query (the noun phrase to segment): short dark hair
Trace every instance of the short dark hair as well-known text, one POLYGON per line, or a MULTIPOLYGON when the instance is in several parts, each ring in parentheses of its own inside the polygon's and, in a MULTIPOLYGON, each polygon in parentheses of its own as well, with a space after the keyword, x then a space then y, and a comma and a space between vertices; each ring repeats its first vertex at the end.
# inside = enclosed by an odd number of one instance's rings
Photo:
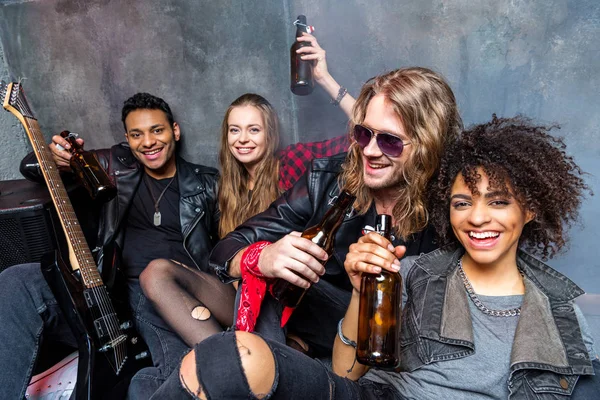
POLYGON ((140 109, 145 109, 152 110, 157 109, 163 111, 166 115, 170 125, 173 127, 174 123, 174 118, 172 112, 168 103, 161 98, 152 95, 148 93, 140 92, 142 93, 137 93, 125 101, 122 110, 122 122, 125 129, 127 131, 125 121, 128 115, 133 111, 140 109))
POLYGON ((567 242, 566 228, 578 219, 578 212, 585 192, 593 194, 583 179, 584 173, 575 162, 565 151, 566 146, 562 139, 550 135, 549 131, 559 126, 535 126, 530 119, 520 116, 509 118, 498 118, 494 115, 490 122, 472 127, 461 134, 458 139, 448 147, 442 159, 440 170, 429 192, 431 219, 443 243, 455 241, 449 217, 451 187, 460 173, 473 194, 478 194, 477 185, 481 177, 477 169, 483 170, 493 188, 499 190, 507 190, 509 184, 522 208, 535 214, 534 219, 524 226, 519 242, 524 249, 545 260, 557 254, 567 242))

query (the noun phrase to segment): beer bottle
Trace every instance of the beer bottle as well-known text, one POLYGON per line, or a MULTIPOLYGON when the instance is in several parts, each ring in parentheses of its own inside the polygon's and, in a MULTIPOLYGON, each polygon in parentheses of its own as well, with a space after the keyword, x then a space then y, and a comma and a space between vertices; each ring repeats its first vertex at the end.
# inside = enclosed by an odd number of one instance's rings
MULTIPOLYGON (((301 60, 301 54, 295 53, 300 47, 310 46, 310 43, 306 42, 300 42, 295 40, 290 49, 291 69, 291 90, 294 94, 303 96, 312 93, 314 86, 312 64, 310 60, 301 60)), ((311 29, 307 24, 306 16, 300 14, 295 22, 296 28, 296 38, 302 36, 302 32, 311 33, 311 29)))
MULTIPOLYGON (((398 348, 399 344, 401 321, 402 279, 399 273, 392 272, 384 269, 378 274, 372 274, 366 273, 362 275, 360 294, 358 327, 357 352, 357 361, 362 364, 382 368, 394 369, 399 363, 398 348)), ((390 241, 392 216, 383 214, 377 216, 377 231, 390 241)))
POLYGON ((68 141, 71 146, 68 151, 71 153, 70 165, 76 176, 79 183, 84 186, 92 198, 101 202, 105 202, 116 196, 117 190, 93 153, 83 150, 83 148, 76 140, 78 134, 64 131, 59 134, 68 141))
MULTIPOLYGON (((325 250, 329 257, 332 255, 335 235, 342 222, 347 211, 354 202, 356 197, 343 190, 333 205, 326 213, 320 223, 307 229, 302 233, 302 237, 309 239, 320 247, 325 250)), ((271 288, 271 292, 274 298, 278 300, 283 305, 287 307, 295 307, 299 304, 307 289, 302 288, 282 279, 277 279, 271 288)))

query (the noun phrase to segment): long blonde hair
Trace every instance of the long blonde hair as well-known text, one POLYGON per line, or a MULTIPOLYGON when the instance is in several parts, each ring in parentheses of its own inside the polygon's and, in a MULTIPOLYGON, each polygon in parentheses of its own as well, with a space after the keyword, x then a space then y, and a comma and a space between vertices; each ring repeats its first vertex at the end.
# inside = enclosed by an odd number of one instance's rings
POLYGON ((278 181, 279 167, 279 162, 275 155, 279 142, 279 131, 277 115, 269 102, 261 96, 253 93, 246 93, 232 102, 226 112, 222 123, 219 158, 221 169, 218 198, 221 216, 219 226, 219 234, 222 238, 247 219, 265 210, 279 195, 278 181), (250 176, 243 164, 232 155, 228 145, 228 119, 233 108, 242 106, 254 106, 262 113, 267 148, 264 156, 259 162, 256 168, 254 185, 251 198, 248 200, 249 182, 250 176))
MULTIPOLYGON (((411 142, 412 150, 402 169, 404 184, 398 188, 395 205, 392 213, 396 223, 395 229, 397 234, 406 239, 412 234, 424 229, 429 219, 426 205, 427 185, 438 169, 445 146, 458 136, 462 128, 462 122, 453 92, 442 76, 428 69, 415 67, 395 70, 371 79, 363 87, 354 107, 350 125, 350 133, 356 125, 364 121, 368 104, 375 95, 382 94, 400 119, 411 142)), ((353 141, 343 168, 341 178, 342 186, 357 196, 354 207, 361 214, 368 210, 373 200, 373 196, 369 188, 364 185, 363 167, 360 147, 353 141)))

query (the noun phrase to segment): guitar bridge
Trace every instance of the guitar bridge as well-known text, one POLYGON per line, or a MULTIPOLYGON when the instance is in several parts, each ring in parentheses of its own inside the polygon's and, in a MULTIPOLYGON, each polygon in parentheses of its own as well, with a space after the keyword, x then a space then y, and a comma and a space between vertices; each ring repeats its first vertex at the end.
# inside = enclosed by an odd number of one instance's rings
POLYGON ((101 352, 105 352, 112 349, 117 347, 123 343, 125 343, 127 339, 126 335, 123 334, 108 342, 98 350, 101 352))

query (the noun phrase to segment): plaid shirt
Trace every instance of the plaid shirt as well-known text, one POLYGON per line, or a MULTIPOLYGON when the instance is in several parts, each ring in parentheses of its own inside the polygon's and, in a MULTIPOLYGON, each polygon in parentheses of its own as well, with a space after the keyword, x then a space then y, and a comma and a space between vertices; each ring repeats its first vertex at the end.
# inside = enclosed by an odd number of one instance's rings
POLYGON ((348 135, 343 135, 334 138, 319 142, 299 143, 293 144, 280 151, 278 155, 280 160, 279 175, 279 188, 284 191, 292 187, 306 171, 310 162, 314 159, 332 156, 347 151, 349 147, 348 135))

